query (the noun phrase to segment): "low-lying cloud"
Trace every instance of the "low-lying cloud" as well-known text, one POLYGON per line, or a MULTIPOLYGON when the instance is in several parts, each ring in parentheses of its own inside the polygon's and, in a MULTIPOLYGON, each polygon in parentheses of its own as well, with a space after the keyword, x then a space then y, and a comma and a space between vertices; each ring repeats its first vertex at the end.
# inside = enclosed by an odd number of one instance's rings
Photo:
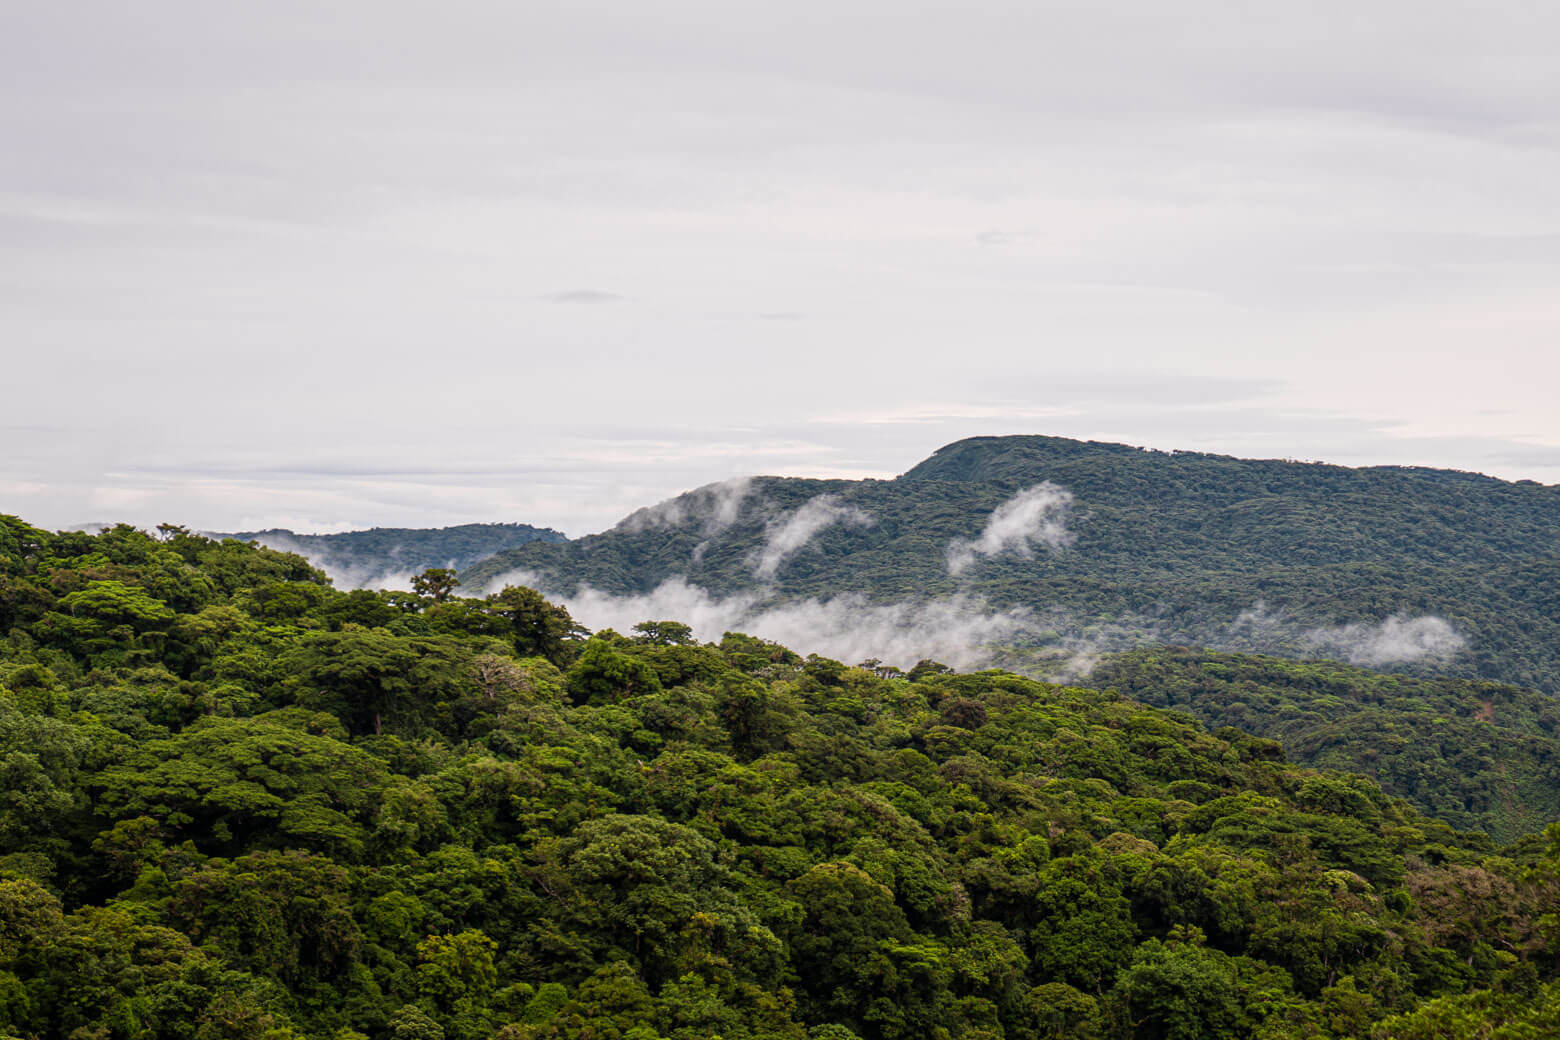
POLYGON ((1006 552, 1029 558, 1033 554, 1033 546, 1037 544, 1056 549, 1069 545, 1074 537, 1067 529, 1066 523, 1073 496, 1060 486, 1048 481, 1019 492, 994 510, 980 536, 973 540, 958 539, 950 543, 947 552, 947 564, 950 575, 960 576, 980 557, 993 557, 1006 552))
POLYGON ((824 529, 839 523, 867 526, 874 522, 872 516, 859 508, 843 504, 835 494, 824 494, 810 500, 789 515, 771 520, 766 531, 766 541, 752 561, 752 572, 756 577, 766 581, 773 580, 783 562, 802 548, 824 529))
POLYGON ((718 597, 680 577, 669 579, 647 594, 620 596, 582 585, 573 595, 557 595, 541 586, 541 575, 521 570, 501 576, 490 588, 517 583, 536 587, 567 608, 575 619, 592 630, 611 629, 625 633, 644 620, 675 620, 689 625, 700 641, 718 641, 725 632, 740 632, 776 642, 804 655, 814 653, 850 664, 875 659, 906 670, 922 659, 933 659, 961 670, 997 667, 1055 681, 1071 681, 1089 674, 1101 655, 1161 641, 1156 621, 1136 619, 1079 624, 1059 612, 1020 607, 998 611, 980 596, 966 595, 878 603, 858 594, 775 603, 759 591, 718 597))
MULTIPOLYGON (((813 653, 850 663, 873 658, 905 668, 928 657, 961 669, 984 667, 1004 658, 1002 648, 1030 638, 1043 627, 1029 609, 994 611, 980 598, 962 596, 885 604, 873 603, 860 594, 768 604, 757 593, 719 597, 675 577, 645 595, 617 596, 587 587, 560 599, 575 618, 593 630, 608 628, 623 632, 646 620, 677 620, 689 625, 701 641, 718 641, 725 632, 738 631, 776 642, 804 654, 813 653)), ((520 571, 504 577, 506 582, 533 583, 535 576, 520 571)))
MULTIPOLYGON (((377 559, 370 563, 353 562, 341 559, 310 544, 298 542, 283 535, 269 534, 256 540, 267 548, 304 557, 314 567, 324 572, 336 589, 349 590, 360 589, 410 591, 412 578, 424 571, 424 567, 397 566, 389 560, 377 559)), ((454 570, 454 560, 447 565, 454 570)), ((389 555, 392 560, 395 555, 393 550, 389 555)))
MULTIPOLYGON (((1126 616, 1106 621, 1078 618, 1059 610, 1025 607, 997 609, 980 596, 966 594, 879 604, 859 594, 776 602, 760 591, 718 597, 678 576, 647 593, 620 597, 585 585, 569 596, 549 591, 535 572, 515 571, 499 577, 490 588, 519 583, 540 589, 591 630, 611 629, 625 633, 644 620, 673 620, 688 624, 701 642, 718 641, 725 632, 740 632, 773 641, 804 655, 814 653, 850 664, 873 659, 904 669, 928 657, 962 670, 998 667, 1052 681, 1069 682, 1087 678, 1102 656, 1140 647, 1187 642, 1187 632, 1174 630, 1173 619, 1126 616)), ((1272 652, 1297 657, 1330 657, 1368 668, 1391 664, 1444 663, 1466 644, 1463 638, 1444 618, 1394 615, 1379 622, 1323 627, 1302 625, 1260 604, 1194 642, 1216 650, 1272 652)))
POLYGON ((1332 626, 1309 626, 1292 621, 1284 612, 1271 610, 1261 601, 1241 613, 1229 627, 1229 633, 1257 643, 1293 647, 1309 654, 1336 658, 1358 666, 1377 667, 1393 664, 1443 663, 1452 659, 1466 644, 1466 640, 1448 620, 1434 615, 1413 616, 1394 614, 1378 622, 1361 622, 1332 626))
POLYGON ((1315 631, 1312 636, 1318 649, 1339 652, 1349 663, 1372 667, 1390 664, 1448 660, 1464 647, 1466 641, 1447 620, 1434 616, 1409 617, 1394 615, 1377 624, 1360 623, 1315 631))
POLYGON ((659 528, 677 528, 690 521, 701 520, 701 530, 706 538, 712 537, 736 523, 753 484, 751 477, 739 477, 706 485, 654 505, 636 510, 617 524, 613 529, 631 534, 659 528))

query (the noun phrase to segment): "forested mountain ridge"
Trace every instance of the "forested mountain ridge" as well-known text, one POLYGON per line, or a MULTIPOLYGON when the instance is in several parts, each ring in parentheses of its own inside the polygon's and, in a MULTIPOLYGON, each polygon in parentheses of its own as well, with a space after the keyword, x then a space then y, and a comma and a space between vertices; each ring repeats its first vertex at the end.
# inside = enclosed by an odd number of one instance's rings
POLYGON ((878 601, 972 593, 999 609, 1020 606, 1054 615, 1052 628, 1116 626, 1119 650, 1138 642, 1160 642, 1307 656, 1333 656, 1414 671, 1413 658, 1384 659, 1347 645, 1352 626, 1379 625, 1396 616, 1442 618, 1456 636, 1420 670, 1503 681, 1554 692, 1560 685, 1560 487, 1408 466, 1364 468, 1159 451, 1046 437, 1001 437, 956 441, 895 480, 832 481, 768 477, 707 487, 634 515, 612 530, 557 545, 531 545, 507 551, 464 572, 470 588, 518 570, 560 595, 588 586, 613 594, 643 593, 678 575, 716 595, 751 593, 781 601, 858 592, 878 601), (1048 484, 1061 496, 1054 518, 1066 531, 1058 545, 972 555, 962 570, 949 566, 957 545, 980 545, 999 510, 1027 490, 1048 484), (754 563, 810 502, 831 509, 813 535, 764 575, 754 563), (1329 643, 1327 628, 1344 633, 1329 643))
POLYGON ((560 542, 568 540, 560 531, 518 523, 474 523, 442 528, 379 528, 324 534, 299 534, 282 528, 236 533, 211 533, 209 537, 254 541, 271 548, 302 555, 334 577, 338 586, 373 586, 432 568, 464 569, 506 550, 533 542, 560 542))
POLYGON ((1560 831, 1504 849, 1424 817, 1362 777, 1286 765, 1279 744, 1094 690, 1052 685, 997 671, 958 675, 928 661, 907 672, 853 667, 736 634, 701 646, 675 621, 586 637, 562 609, 519 587, 485 597, 333 590, 302 558, 173 529, 50 534, 0 516, 0 1036, 47 1039, 516 1040, 589 1036, 601 1040, 1005 1040, 1545 1036, 1559 1026, 1560 831))

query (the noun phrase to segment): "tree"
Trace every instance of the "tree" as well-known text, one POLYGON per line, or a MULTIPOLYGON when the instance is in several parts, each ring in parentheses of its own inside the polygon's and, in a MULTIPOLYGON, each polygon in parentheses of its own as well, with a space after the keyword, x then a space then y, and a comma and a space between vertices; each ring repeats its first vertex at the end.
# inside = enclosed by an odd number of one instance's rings
POLYGON ((650 816, 612 815, 585 822, 568 838, 543 842, 537 848, 536 882, 558 902, 561 919, 584 935, 593 937, 603 955, 635 961, 652 982, 676 976, 680 952, 692 942, 709 942, 687 928, 704 911, 720 931, 750 929, 750 918, 740 912, 738 900, 723 884, 726 872, 716 864, 714 844, 691 829, 650 816))
POLYGON ((660 646, 697 644, 692 629, 689 625, 673 621, 645 621, 634 625, 634 631, 641 633, 640 639, 645 643, 660 646))
POLYGON ((194 938, 210 941, 231 963, 292 986, 333 979, 345 972, 356 956, 361 938, 350 908, 348 872, 326 858, 299 852, 258 852, 228 862, 215 860, 175 885, 170 914, 194 938))
POLYGON ((446 1035, 444 1029, 421 1008, 413 1004, 408 1004, 401 1007, 390 1019, 388 1025, 389 1040, 445 1040, 446 1035))
POLYGON ((579 656, 566 674, 567 688, 575 703, 610 703, 643 694, 660 692, 661 685, 654 671, 647 662, 632 654, 617 649, 599 635, 588 640, 579 656))
POLYGON ((516 652, 522 656, 542 656, 561 667, 568 663, 566 649, 570 641, 581 637, 585 634, 563 606, 551 603, 535 590, 524 586, 506 586, 501 592, 487 596, 484 602, 486 611, 506 622, 516 652))
POLYGON ((437 603, 442 603, 449 599, 455 588, 461 585, 455 570, 447 568, 430 568, 411 579, 412 589, 417 595, 430 598, 437 603))
POLYGON ((1098 1040, 1103 1034, 1104 1021, 1096 999, 1064 983, 1048 983, 1032 988, 1024 999, 1024 1009, 1037 1027, 1037 1040, 1098 1040))
POLYGON ((469 929, 452 935, 431 935, 417 945, 419 964, 417 970, 419 990, 446 1008, 461 1000, 481 1000, 490 993, 496 980, 494 961, 497 944, 480 930, 469 929))
POLYGON ((791 960, 808 1001, 802 1006, 807 1018, 840 1021, 859 1031, 877 986, 873 976, 881 977, 888 965, 882 962, 882 949, 908 943, 912 937, 905 915, 895 903, 892 891, 849 862, 821 863, 787 885, 788 892, 802 907, 801 919, 792 923, 785 936, 792 951, 791 960))
POLYGON ((382 734, 386 723, 415 730, 430 723, 448 705, 465 697, 471 683, 469 650, 450 641, 399 636, 383 629, 309 633, 280 662, 287 676, 283 685, 303 706, 332 712, 347 721, 349 730, 355 734, 382 734))
POLYGON ((1144 1040, 1234 1040, 1248 1036, 1264 1016, 1275 1016, 1292 998, 1288 977, 1283 972, 1244 958, 1234 958, 1204 946, 1202 933, 1190 927, 1173 929, 1167 941, 1151 940, 1138 947, 1131 965, 1120 974, 1113 992, 1130 1022, 1134 1037, 1144 1040))
MULTIPOLYGON (((212 717, 201 720, 175 736, 144 743, 91 779, 99 813, 119 817, 150 816, 177 832, 195 835, 206 849, 223 852, 270 844, 305 844, 349 858, 359 853, 365 834, 360 822, 385 776, 385 766, 379 759, 328 734, 308 731, 324 717, 291 709, 246 719, 212 717)), ((346 736, 332 718, 338 736, 346 736)))

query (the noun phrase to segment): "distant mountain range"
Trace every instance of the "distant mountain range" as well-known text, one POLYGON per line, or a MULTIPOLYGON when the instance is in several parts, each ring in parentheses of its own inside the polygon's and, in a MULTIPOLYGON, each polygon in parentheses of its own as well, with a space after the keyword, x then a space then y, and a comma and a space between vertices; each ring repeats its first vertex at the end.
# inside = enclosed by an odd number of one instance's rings
POLYGON ((608 532, 572 540, 536 541, 503 551, 463 572, 466 589, 520 580, 567 598, 585 591, 642 597, 679 580, 705 594, 776 605, 856 594, 878 604, 958 597, 996 611, 1021 611, 1026 620, 1002 631, 1017 648, 1079 658, 1153 642, 1336 659, 1399 671, 1499 680, 1552 692, 1560 688, 1560 488, 1455 471, 1396 466, 1365 468, 1163 451, 1039 436, 966 439, 946 446, 896 479, 856 481, 769 477, 711 485, 634 513, 608 532))
POLYGON ((567 536, 556 530, 517 523, 476 523, 436 529, 382 528, 327 534, 300 534, 283 529, 230 533, 212 533, 212 537, 256 541, 264 546, 301 555, 331 576, 338 588, 404 586, 410 576, 435 567, 466 569, 501 552, 534 542, 564 542, 567 536))

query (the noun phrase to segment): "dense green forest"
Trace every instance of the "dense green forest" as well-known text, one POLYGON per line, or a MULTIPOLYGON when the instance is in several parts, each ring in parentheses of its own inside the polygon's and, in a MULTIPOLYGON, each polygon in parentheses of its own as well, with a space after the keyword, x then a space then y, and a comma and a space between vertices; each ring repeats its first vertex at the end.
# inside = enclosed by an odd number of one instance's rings
POLYGON ((1043 626, 1121 650, 1148 642, 1294 655, 1347 657, 1347 625, 1377 625, 1395 616, 1442 618, 1463 642, 1449 659, 1383 661, 1391 669, 1496 680, 1553 693, 1560 689, 1560 549, 1554 536, 1560 488, 1451 471, 1398 467, 1353 468, 1287 461, 1257 461, 1034 436, 972 439, 950 444, 894 481, 840 481, 773 478, 703 489, 636 515, 610 531, 565 543, 524 545, 467 570, 463 578, 473 589, 515 570, 530 574, 547 591, 569 596, 582 584, 613 594, 644 593, 676 574, 717 595, 757 592, 778 601, 858 592, 880 602, 971 592, 998 608, 1029 607, 1048 615, 1043 626), (949 545, 978 537, 994 511, 1017 492, 1043 482, 1052 482, 1073 496, 1064 521, 1072 540, 1061 549, 983 556, 958 576, 949 572, 949 545), (778 523, 823 494, 871 520, 827 525, 762 581, 752 564, 778 523), (1346 633, 1318 646, 1319 628, 1346 633))
POLYGON ((1096 668, 1088 684, 1114 689, 1142 703, 1186 711, 1211 727, 1231 726, 1280 741, 1290 759, 1306 765, 1363 774, 1430 815, 1464 829, 1485 830, 1498 839, 1513 840, 1560 818, 1560 702, 1545 694, 1487 681, 1382 674, 1328 661, 1300 662, 1259 655, 1240 655, 1185 648, 1153 648, 1112 657, 1096 668))
POLYGON ((849 666, 734 633, 702 646, 676 621, 649 619, 629 634, 581 632, 565 611, 523 587, 463 599, 447 571, 425 573, 412 592, 335 591, 303 558, 171 528, 52 534, 0 517, 0 1036, 60 1040, 168 1038, 740 1040, 1338 1037, 1544 1037, 1560 1032, 1560 827, 1504 848, 1431 819, 1362 777, 1287 764, 1279 743, 1103 691, 1050 685, 1008 673, 849 666))
POLYGON ((265 546, 302 555, 317 567, 331 573, 338 587, 377 586, 383 579, 419 573, 430 568, 466 569, 503 551, 533 542, 564 542, 566 537, 556 530, 517 523, 475 523, 435 529, 380 528, 325 534, 299 534, 282 528, 228 534, 212 533, 214 539, 254 540, 265 546))

